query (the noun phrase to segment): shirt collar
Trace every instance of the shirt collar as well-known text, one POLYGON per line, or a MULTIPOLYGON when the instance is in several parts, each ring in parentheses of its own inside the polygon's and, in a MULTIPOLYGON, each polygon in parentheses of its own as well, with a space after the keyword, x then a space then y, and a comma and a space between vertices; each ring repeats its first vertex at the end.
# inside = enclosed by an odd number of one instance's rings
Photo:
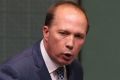
POLYGON ((49 56, 45 48, 43 40, 42 40, 40 44, 40 48, 41 52, 42 55, 46 65, 49 72, 50 73, 51 73, 56 70, 59 66, 54 62, 52 60, 49 56))

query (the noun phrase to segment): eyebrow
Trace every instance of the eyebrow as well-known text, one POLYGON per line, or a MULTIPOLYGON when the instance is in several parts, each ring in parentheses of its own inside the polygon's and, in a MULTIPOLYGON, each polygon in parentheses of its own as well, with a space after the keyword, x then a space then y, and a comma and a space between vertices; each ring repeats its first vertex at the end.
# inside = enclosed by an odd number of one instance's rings
MULTIPOLYGON (((63 29, 57 30, 60 32, 65 32, 69 34, 72 33, 70 31, 63 29)), ((84 33, 78 32, 74 33, 76 35, 80 35, 84 36, 84 33)))

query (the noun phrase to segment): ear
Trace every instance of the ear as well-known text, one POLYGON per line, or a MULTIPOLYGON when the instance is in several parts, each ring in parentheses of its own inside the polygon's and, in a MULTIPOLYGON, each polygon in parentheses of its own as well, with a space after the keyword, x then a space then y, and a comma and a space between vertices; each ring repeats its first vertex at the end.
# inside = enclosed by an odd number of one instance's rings
POLYGON ((43 29, 43 34, 45 41, 48 41, 49 34, 49 30, 48 26, 44 26, 43 29))

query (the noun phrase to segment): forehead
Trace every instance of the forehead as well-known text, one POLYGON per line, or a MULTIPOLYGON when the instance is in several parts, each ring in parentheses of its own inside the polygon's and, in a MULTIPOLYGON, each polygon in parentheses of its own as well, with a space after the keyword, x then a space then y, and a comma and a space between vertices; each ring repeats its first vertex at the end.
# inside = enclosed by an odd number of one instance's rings
POLYGON ((53 22, 56 20, 61 20, 62 19, 69 18, 71 20, 74 18, 76 18, 77 21, 75 22, 80 21, 82 22, 80 23, 84 23, 84 21, 87 25, 88 23, 87 18, 84 12, 78 8, 72 5, 61 5, 57 7, 54 13, 54 17, 53 22))
POLYGON ((70 29, 68 28, 73 29, 75 30, 76 28, 76 31, 80 31, 80 28, 82 30, 86 30, 87 24, 87 20, 85 14, 79 9, 73 6, 67 5, 61 5, 63 6, 59 6, 56 10, 54 16, 53 23, 55 26, 56 24, 59 29, 61 28, 62 29, 70 29))

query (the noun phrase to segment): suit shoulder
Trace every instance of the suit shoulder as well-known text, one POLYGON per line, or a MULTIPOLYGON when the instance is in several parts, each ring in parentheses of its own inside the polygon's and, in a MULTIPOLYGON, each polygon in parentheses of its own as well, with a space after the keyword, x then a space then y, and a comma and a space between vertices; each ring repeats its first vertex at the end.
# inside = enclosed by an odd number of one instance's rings
POLYGON ((23 51, 23 52, 16 55, 10 59, 8 60, 3 64, 1 66, 2 69, 6 69, 11 68, 17 71, 18 70, 19 71, 23 71, 23 68, 25 71, 26 67, 27 69, 29 65, 29 68, 32 64, 33 66, 33 59, 32 52, 32 48, 29 48, 23 51))
POLYGON ((41 53, 39 52, 38 52, 40 48, 39 49, 39 44, 38 42, 36 46, 36 44, 34 45, 30 48, 26 49, 22 52, 13 57, 6 62, 0 66, 0 80, 36 80, 37 76, 36 78, 36 73, 35 73, 37 69, 35 62, 36 64, 36 57, 38 53, 41 53))
POLYGON ((10 59, 8 60, 7 61, 5 64, 9 64, 10 65, 11 64, 15 66, 16 65, 23 64, 28 61, 32 58, 32 48, 27 48, 29 49, 25 49, 23 52, 19 53, 10 59))

